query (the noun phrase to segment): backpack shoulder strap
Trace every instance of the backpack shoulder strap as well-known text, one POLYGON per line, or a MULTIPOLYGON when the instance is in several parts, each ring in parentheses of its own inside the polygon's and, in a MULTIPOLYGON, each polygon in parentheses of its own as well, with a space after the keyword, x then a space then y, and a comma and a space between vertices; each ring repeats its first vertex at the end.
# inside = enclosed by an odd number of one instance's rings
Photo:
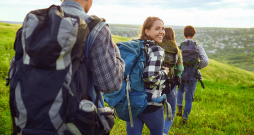
POLYGON ((181 49, 184 44, 184 42, 181 42, 180 44, 180 48, 178 49, 182 50, 181 49))
POLYGON ((92 45, 100 30, 106 25, 108 24, 105 22, 106 21, 102 19, 97 17, 98 16, 92 16, 96 19, 92 20, 89 24, 88 22, 88 28, 89 26, 90 33, 87 38, 85 50, 85 57, 88 58, 89 56, 89 49, 91 45, 92 45))
MULTIPOLYGON (((86 45, 84 51, 85 59, 86 57, 85 61, 88 73, 88 76, 90 72, 89 63, 89 59, 88 61, 89 55, 89 49, 92 45, 96 37, 101 29, 106 25, 108 24, 106 22, 105 24, 105 19, 99 18, 96 16, 92 16, 94 19, 89 23, 88 24, 88 25, 90 32, 87 38, 86 45)), ((99 97, 99 93, 100 94, 99 90, 97 90, 95 89, 96 96, 95 104, 98 108, 99 97)), ((84 96, 86 95, 82 95, 82 97, 84 96)))
POLYGON ((16 33, 16 36, 14 44, 14 50, 15 50, 17 42, 19 41, 17 40, 21 40, 22 31, 23 27, 21 27, 21 29, 20 27, 16 33))
POLYGON ((98 16, 93 15, 91 16, 95 19, 91 20, 90 24, 89 22, 88 25, 90 32, 91 32, 96 25, 100 22, 105 21, 105 19, 97 17, 98 16))
MULTIPOLYGON (((149 58, 148 53, 148 49, 150 46, 154 46, 150 43, 146 41, 148 40, 143 40, 143 42, 142 42, 144 46, 144 49, 146 62, 145 62, 147 66, 147 61, 149 58)), ((141 39, 140 41, 142 41, 141 39)))

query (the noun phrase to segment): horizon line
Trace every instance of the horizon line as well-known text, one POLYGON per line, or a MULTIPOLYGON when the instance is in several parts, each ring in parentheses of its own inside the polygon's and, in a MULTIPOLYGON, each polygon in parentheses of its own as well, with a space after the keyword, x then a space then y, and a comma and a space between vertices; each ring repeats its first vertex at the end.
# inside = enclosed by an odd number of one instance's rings
MULTIPOLYGON (((254 27, 227 27, 213 26, 199 26, 191 25, 197 28, 254 28, 254 27)), ((21 24, 21 26, 23 22, 11 21, 6 21, 0 20, 0 22, 14 24, 21 24)), ((107 24, 120 25, 129 25, 138 26, 142 26, 142 24, 126 24, 122 23, 124 24, 116 23, 109 23, 107 24)), ((167 24, 164 26, 169 27, 184 27, 186 26, 180 25, 169 25, 167 24)))

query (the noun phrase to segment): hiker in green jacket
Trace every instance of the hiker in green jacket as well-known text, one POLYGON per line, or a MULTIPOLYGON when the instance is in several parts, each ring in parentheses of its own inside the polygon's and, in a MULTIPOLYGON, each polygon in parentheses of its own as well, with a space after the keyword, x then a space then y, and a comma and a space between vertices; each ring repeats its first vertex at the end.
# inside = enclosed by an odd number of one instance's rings
MULTIPOLYGON (((171 80, 171 88, 170 86, 171 91, 169 90, 165 90, 171 92, 167 94, 167 102, 171 105, 173 118, 174 116, 175 118, 176 102, 176 95, 177 83, 178 85, 180 80, 179 80, 183 70, 183 64, 181 50, 179 49, 175 40, 175 34, 174 30, 170 27, 166 27, 165 30, 165 35, 163 39, 163 41, 160 45, 165 51, 165 56, 164 60, 165 66, 169 68, 168 78, 171 80)), ((170 121, 165 120, 164 124, 164 128, 163 135, 169 134, 168 133, 173 122, 173 121, 174 120, 170 121)))

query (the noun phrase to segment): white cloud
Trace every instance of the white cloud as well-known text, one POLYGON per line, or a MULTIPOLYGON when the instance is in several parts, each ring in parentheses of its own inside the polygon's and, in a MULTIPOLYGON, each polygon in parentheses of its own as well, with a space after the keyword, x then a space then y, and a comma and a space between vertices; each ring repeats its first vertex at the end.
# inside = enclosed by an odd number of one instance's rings
POLYGON ((61 4, 60 0, 1 0, 0 3, 0 20, 3 21, 9 21, 22 22, 24 19, 27 13, 28 13, 32 10, 44 8, 51 6, 52 4, 59 5, 61 4))
POLYGON ((189 25, 198 26, 221 27, 253 27, 254 18, 254 14, 249 14, 254 10, 246 10, 239 8, 222 9, 218 9, 213 11, 209 10, 200 10, 196 8, 187 11, 180 9, 163 9, 156 7, 153 8, 149 7, 138 7, 116 6, 101 6, 95 5, 97 6, 93 6, 89 12, 89 14, 93 14, 97 15, 106 19, 108 23, 129 24, 142 24, 146 18, 146 17, 151 16, 155 16, 159 17, 163 20, 166 25, 189 25), (238 20, 242 18, 246 20, 238 20))
POLYGON ((10 6, 13 5, 25 6, 26 4, 26 6, 30 5, 37 6, 46 6, 54 4, 59 4, 57 5, 61 4, 60 0, 2 0, 1 2, 0 0, 0 5, 5 4, 5 5, 10 4, 10 6))
MULTIPOLYGON (((209 7, 216 7, 219 5, 234 5, 229 7, 218 8, 210 10, 203 10, 203 8, 196 7, 190 8, 162 8, 161 4, 165 2, 165 0, 160 0, 156 1, 152 0, 128 0, 130 1, 122 0, 93 0, 93 5, 88 14, 93 14, 106 19, 108 23, 129 24, 143 24, 144 20, 149 16, 155 16, 159 17, 164 21, 166 25, 189 25, 198 26, 221 27, 254 27, 254 9, 244 8, 245 6, 249 6, 250 4, 254 4, 254 0, 224 0, 220 2, 213 2, 209 3, 209 7), (124 5, 124 2, 129 4, 124 5)), ((0 20, 5 21, 15 21, 22 22, 26 14, 30 11, 35 9, 44 8, 48 7, 53 4, 57 5, 61 4, 60 0, 0 0, 0 20)), ((170 3, 181 3, 177 0, 171 0, 170 3)), ((187 0, 181 0, 182 4, 184 4, 191 1, 187 0)))

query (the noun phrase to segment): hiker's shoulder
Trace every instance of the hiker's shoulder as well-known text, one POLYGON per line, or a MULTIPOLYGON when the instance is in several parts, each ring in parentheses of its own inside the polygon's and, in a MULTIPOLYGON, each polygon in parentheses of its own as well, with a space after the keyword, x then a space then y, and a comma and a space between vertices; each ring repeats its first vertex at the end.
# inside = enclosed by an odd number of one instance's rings
POLYGON ((164 56, 164 49, 158 45, 157 44, 153 44, 155 45, 148 47, 151 49, 150 54, 152 54, 154 56, 164 56))

